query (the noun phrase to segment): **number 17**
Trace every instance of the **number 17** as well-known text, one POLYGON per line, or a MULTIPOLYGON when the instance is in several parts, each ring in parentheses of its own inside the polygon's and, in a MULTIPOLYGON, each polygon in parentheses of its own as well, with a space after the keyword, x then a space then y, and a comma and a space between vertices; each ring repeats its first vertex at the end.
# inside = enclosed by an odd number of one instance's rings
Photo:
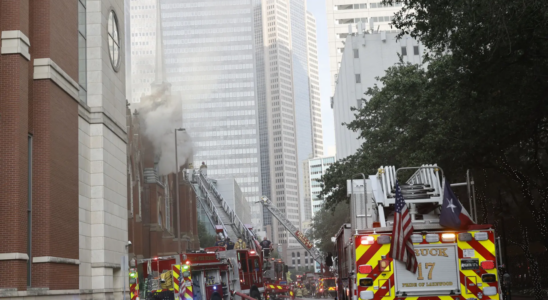
MULTIPOLYGON (((435 263, 425 263, 425 267, 427 270, 430 266, 431 267, 428 274, 428 280, 432 280, 432 275, 435 265, 435 263)), ((418 268, 418 275, 417 280, 424 280, 424 278, 422 274, 422 263, 419 263, 418 268)))

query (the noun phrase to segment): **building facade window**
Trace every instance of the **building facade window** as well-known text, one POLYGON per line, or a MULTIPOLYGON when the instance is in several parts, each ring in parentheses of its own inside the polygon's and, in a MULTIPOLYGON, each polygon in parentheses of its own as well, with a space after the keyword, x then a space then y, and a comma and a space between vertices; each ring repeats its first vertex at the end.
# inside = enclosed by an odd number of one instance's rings
POLYGON ((354 58, 359 58, 359 50, 357 49, 353 49, 354 54, 354 58))
POLYGON ((407 48, 405 47, 401 47, 401 50, 402 56, 407 56, 407 48))
POLYGON ((357 106, 356 108, 360 110, 363 108, 363 100, 361 99, 357 99, 357 106))
POLYGON ((109 53, 111 61, 112 66, 115 71, 118 71, 119 67, 121 51, 120 50, 120 39, 118 29, 118 22, 117 17, 114 11, 110 11, 108 22, 108 43, 109 53))
POLYGON ((419 55, 419 46, 413 46, 414 55, 419 55))
POLYGON ((78 67, 79 72, 78 76, 79 90, 79 97, 81 102, 87 103, 87 57, 86 53, 87 45, 87 39, 86 10, 86 0, 79 0, 78 3, 78 58, 79 62, 78 67))
POLYGON ((355 74, 355 79, 356 83, 361 83, 361 74, 355 74))

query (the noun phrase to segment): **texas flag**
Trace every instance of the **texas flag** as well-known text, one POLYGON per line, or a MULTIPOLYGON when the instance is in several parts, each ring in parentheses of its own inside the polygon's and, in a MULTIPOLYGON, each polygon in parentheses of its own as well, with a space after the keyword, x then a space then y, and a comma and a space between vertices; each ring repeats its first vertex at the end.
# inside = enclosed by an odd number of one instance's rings
POLYGON ((442 203, 440 218, 440 225, 451 228, 456 229, 467 229, 468 225, 474 224, 470 216, 466 210, 462 205, 451 189, 450 184, 446 178, 445 183, 443 205, 442 203))

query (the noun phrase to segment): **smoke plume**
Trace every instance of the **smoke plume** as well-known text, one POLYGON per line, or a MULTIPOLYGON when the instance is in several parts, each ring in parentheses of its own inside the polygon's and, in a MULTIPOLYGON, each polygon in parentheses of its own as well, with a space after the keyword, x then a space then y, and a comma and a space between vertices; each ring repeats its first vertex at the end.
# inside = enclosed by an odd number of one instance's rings
MULTIPOLYGON (((172 95, 166 92, 166 88, 154 92, 149 96, 144 97, 141 102, 135 105, 138 109, 142 124, 141 128, 152 149, 146 149, 154 151, 155 160, 158 164, 159 174, 160 176, 175 172, 176 168, 175 147, 175 129, 181 128, 182 122, 182 107, 181 98, 177 95, 172 95)), ((192 159, 193 150, 192 143, 189 135, 184 131, 177 131, 177 145, 179 169, 192 159)))

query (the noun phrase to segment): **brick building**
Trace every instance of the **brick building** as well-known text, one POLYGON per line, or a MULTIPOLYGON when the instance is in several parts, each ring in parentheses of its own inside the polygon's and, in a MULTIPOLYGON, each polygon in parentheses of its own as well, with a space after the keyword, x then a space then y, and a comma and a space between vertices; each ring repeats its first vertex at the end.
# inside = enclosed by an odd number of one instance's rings
MULTIPOLYGON (((129 250, 129 257, 139 259, 174 254, 188 250, 199 250, 197 226, 197 202, 196 195, 189 183, 183 180, 182 173, 179 173, 179 185, 176 179, 174 130, 181 125, 181 99, 178 93, 172 94, 171 85, 166 81, 160 18, 157 19, 155 47, 156 51, 154 63, 154 80, 146 89, 149 93, 141 95, 133 112, 127 109, 128 147, 128 180, 129 240, 133 242, 129 250), (179 188, 180 214, 180 236, 178 236, 177 221, 176 188, 179 188)), ((180 168, 187 167, 184 153, 179 152, 180 168)), ((186 145, 182 131, 177 142, 181 148, 186 145)))
MULTIPOLYGON (((176 254, 178 250, 177 228, 176 185, 175 173, 159 177, 157 167, 157 157, 154 153, 154 147, 146 138, 142 132, 140 113, 136 111, 131 115, 128 109, 128 129, 129 133, 128 154, 128 193, 130 201, 128 205, 129 215, 128 235, 132 245, 129 249, 130 257, 139 259, 157 256, 176 254)), ((181 247, 182 251, 199 249, 199 241, 197 235, 197 201, 196 196, 189 184, 183 181, 182 174, 179 174, 179 189, 181 228, 181 247)))
POLYGON ((0 56, 0 252, 0 298, 65 299, 121 299, 123 283, 122 258, 128 250, 127 191, 125 65, 123 57, 124 23, 124 0, 1 0, 0 5, 1 52, 0 56))

